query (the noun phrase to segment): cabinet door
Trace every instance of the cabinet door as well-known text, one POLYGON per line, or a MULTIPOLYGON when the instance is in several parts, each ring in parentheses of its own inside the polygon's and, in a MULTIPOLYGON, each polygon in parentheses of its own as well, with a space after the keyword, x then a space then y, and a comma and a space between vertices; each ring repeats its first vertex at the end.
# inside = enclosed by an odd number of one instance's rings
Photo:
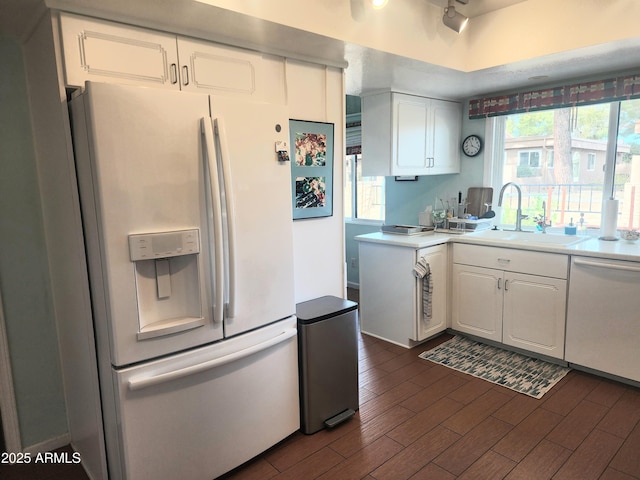
POLYGON ((174 89, 179 89, 177 77, 177 59, 176 36, 155 32, 129 26, 67 14, 60 14, 60 21, 66 85, 81 87, 88 80, 116 83, 146 85, 174 89))
POLYGON ((501 342, 502 338, 503 280, 503 271, 460 264, 453 264, 452 273, 452 328, 461 332, 501 342))
POLYGON ((456 103, 436 100, 431 100, 429 131, 427 137, 431 143, 431 149, 427 149, 427 154, 432 157, 432 166, 430 170, 430 174, 439 174, 460 173, 460 145, 461 113, 460 104, 456 103))
POLYGON ((427 174, 430 167, 430 160, 427 156, 427 119, 428 111, 424 99, 412 100, 412 98, 418 98, 404 95, 397 95, 398 99, 394 106, 396 113, 396 121, 395 125, 396 131, 394 163, 393 174, 398 175, 406 174, 416 175, 427 174))
POLYGON ((281 104, 285 104, 285 71, 283 58, 216 44, 179 37, 177 41, 180 62, 179 75, 183 90, 200 91, 214 95, 235 96, 249 98, 254 101, 281 104))
POLYGON ((423 283, 421 279, 416 280, 417 284, 417 295, 415 325, 416 331, 414 339, 419 341, 424 340, 440 332, 444 331, 447 327, 447 284, 448 280, 447 269, 447 245, 439 245, 439 246, 418 250, 417 254, 418 258, 424 257, 430 267, 432 291, 431 296, 431 318, 424 318, 423 301, 423 296, 424 292, 423 283))
POLYGON ((566 294, 566 280, 524 274, 506 273, 504 287, 503 343, 549 356, 562 359, 564 354, 564 346, 566 294))

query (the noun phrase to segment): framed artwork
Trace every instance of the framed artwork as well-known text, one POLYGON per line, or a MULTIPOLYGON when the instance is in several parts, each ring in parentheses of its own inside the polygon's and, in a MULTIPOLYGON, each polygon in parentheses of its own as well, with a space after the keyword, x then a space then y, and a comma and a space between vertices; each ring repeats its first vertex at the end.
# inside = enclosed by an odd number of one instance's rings
POLYGON ((290 143, 293 219, 302 219, 332 216, 333 171, 334 155, 334 124, 297 120, 290 120, 290 143))

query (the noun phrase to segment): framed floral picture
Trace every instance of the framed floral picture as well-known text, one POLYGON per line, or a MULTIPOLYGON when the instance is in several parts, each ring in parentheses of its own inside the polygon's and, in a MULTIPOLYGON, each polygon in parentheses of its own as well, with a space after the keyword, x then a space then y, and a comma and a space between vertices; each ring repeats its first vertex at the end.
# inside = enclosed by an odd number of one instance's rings
POLYGON ((290 120, 290 146, 293 220, 332 216, 333 173, 334 155, 334 124, 297 120, 290 120))

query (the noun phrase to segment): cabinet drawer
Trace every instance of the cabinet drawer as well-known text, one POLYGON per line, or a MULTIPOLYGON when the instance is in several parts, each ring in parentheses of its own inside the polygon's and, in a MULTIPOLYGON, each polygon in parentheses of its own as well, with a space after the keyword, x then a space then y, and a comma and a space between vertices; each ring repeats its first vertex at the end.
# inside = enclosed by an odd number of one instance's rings
POLYGON ((566 279, 568 271, 568 255, 545 253, 503 248, 462 244, 453 244, 453 262, 456 263, 530 274, 566 279))
POLYGON ((447 250, 448 244, 444 243, 444 244, 437 245, 423 248, 416 250, 416 254, 417 256, 416 261, 420 259, 420 257, 431 254, 435 252, 442 253, 445 255, 447 254, 447 250))

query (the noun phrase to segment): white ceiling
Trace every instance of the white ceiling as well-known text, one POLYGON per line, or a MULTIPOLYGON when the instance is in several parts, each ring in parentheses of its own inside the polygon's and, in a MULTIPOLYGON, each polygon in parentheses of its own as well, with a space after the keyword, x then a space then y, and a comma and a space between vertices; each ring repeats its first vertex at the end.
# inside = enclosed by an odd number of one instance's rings
MULTIPOLYGON (((86 14, 91 13, 118 21, 128 21, 147 27, 161 29, 268 52, 306 59, 312 59, 332 65, 345 66, 346 92, 356 96, 367 91, 383 89, 454 99, 461 99, 535 85, 553 84, 577 78, 583 79, 613 72, 626 72, 640 67, 640 37, 592 46, 470 72, 463 72, 315 34, 189 0, 0 0, 0 34, 23 38, 44 10, 44 1, 51 7, 86 14)), ((456 3, 456 8, 467 16, 476 17, 529 0, 470 0, 468 5, 456 3)), ((447 0, 425 0, 441 8, 447 0)))

